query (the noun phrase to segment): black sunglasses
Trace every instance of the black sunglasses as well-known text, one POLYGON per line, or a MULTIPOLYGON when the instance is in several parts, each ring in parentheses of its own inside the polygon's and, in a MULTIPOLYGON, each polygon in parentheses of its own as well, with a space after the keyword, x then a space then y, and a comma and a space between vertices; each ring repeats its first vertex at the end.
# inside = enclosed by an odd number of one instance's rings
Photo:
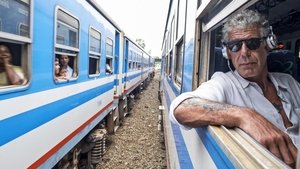
POLYGON ((241 49, 243 42, 245 42, 245 46, 246 45, 248 49, 253 50, 255 50, 259 48, 264 38, 251 38, 249 39, 235 40, 227 42, 226 44, 224 41, 224 44, 229 50, 233 52, 237 52, 241 49))

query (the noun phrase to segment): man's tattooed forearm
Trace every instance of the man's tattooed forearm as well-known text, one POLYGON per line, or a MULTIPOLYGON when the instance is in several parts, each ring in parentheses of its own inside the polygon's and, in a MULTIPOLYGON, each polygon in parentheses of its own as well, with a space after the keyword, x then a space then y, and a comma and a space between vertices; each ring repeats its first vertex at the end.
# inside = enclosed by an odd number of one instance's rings
POLYGON ((210 111, 223 110, 224 110, 235 106, 231 105, 230 105, 223 103, 211 101, 199 98, 190 98, 181 103, 181 105, 186 107, 195 106, 201 107, 210 111))

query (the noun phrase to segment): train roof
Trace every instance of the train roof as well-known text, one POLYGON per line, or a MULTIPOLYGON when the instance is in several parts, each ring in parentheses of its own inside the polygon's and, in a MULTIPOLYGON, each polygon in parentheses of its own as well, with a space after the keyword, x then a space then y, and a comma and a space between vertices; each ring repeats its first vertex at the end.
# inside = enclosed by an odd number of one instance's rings
POLYGON ((101 7, 96 1, 98 0, 87 0, 87 2, 91 4, 99 13, 103 15, 103 17, 109 21, 113 26, 121 32, 123 32, 123 31, 119 25, 109 16, 107 12, 106 13, 102 7, 101 9, 101 7))

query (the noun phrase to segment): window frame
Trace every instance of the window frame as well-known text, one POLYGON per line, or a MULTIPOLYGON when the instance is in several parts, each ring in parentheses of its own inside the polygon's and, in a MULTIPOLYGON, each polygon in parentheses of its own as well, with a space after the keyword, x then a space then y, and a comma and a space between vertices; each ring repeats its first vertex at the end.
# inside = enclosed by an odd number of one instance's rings
POLYGON ((62 83, 72 81, 74 81, 78 79, 79 71, 79 66, 80 38, 80 21, 78 17, 77 17, 67 10, 59 6, 57 6, 55 10, 54 31, 54 50, 53 65, 54 65, 56 56, 59 55, 67 55, 69 58, 72 57, 71 61, 71 67, 69 63, 69 65, 73 70, 73 74, 71 78, 66 80, 56 81, 55 78, 55 71, 53 68, 53 79, 55 83, 62 83), (62 24, 72 29, 76 30, 76 28, 74 28, 66 23, 65 23, 61 20, 59 20, 59 11, 60 11, 77 21, 77 38, 77 42, 76 42, 78 46, 72 47, 74 46, 70 46, 63 44, 61 44, 57 42, 58 30, 58 23, 62 24))
POLYGON ((175 53, 176 57, 175 55, 175 61, 174 68, 175 68, 174 72, 174 76, 175 84, 179 86, 179 88, 182 84, 182 66, 181 66, 183 63, 183 56, 184 48, 183 37, 181 37, 177 42, 175 46, 175 51, 176 49, 175 53), (179 49, 181 49, 181 50, 179 54, 179 49), (179 61, 180 59, 180 63, 179 61))
POLYGON ((89 63, 88 61, 89 70, 88 68, 89 77, 93 77, 100 76, 101 70, 100 72, 101 65, 100 67, 101 59, 101 54, 102 48, 101 43, 102 35, 100 31, 95 28, 91 26, 90 25, 89 32, 89 42, 88 46, 89 56, 89 63), (91 43, 92 37, 98 40, 99 40, 99 53, 94 51, 91 51, 91 43), (96 59, 96 69, 95 67, 96 72, 92 74, 90 73, 91 63, 90 65, 90 60, 91 58, 96 59), (95 37, 93 37, 93 34, 97 34, 98 33, 100 39, 98 39, 95 37))
MULTIPOLYGON (((110 67, 112 72, 114 72, 113 60, 114 50, 114 43, 113 38, 107 37, 106 40, 106 44, 105 42, 106 46, 105 51, 106 56, 105 61, 105 68, 106 70, 106 65, 108 61, 110 63, 108 63, 110 67), (107 48, 108 50, 108 46, 111 46, 111 55, 109 54, 107 48), (109 42, 111 43, 108 43, 109 42)), ((107 75, 109 75, 111 74, 107 74, 105 70, 105 74, 107 75)))
MULTIPOLYGON (((1 17, 0 20, 0 42, 7 43, 10 48, 10 50, 14 50, 13 47, 17 47, 19 51, 19 56, 15 56, 15 55, 12 57, 18 57, 17 63, 18 62, 20 63, 15 66, 19 66, 22 70, 26 79, 26 83, 19 85, 8 85, 0 86, 0 94, 10 93, 13 92, 25 90, 28 88, 31 82, 31 77, 32 72, 31 59, 32 58, 31 47, 33 36, 32 37, 33 27, 33 0, 26 0, 26 3, 24 0, 20 0, 23 2, 28 5, 28 17, 27 15, 28 23, 28 36, 21 36, 17 30, 15 33, 5 32, 3 30, 3 21, 1 17)), ((17 26, 14 28, 18 30, 17 26)), ((13 52, 11 53, 15 53, 17 52, 13 52)))

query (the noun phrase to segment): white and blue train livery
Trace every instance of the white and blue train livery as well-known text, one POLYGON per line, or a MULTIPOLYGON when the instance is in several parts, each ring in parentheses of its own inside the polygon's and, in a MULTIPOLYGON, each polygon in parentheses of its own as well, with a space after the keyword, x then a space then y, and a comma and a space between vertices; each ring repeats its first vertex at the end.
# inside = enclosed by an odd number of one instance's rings
MULTIPOLYGON (((168 168, 175 168, 189 169, 198 168, 247 168, 251 169, 256 168, 290 168, 285 163, 280 160, 249 136, 239 129, 229 129, 223 126, 210 126, 188 130, 181 129, 177 124, 171 123, 168 117, 169 107, 173 99, 183 92, 195 90, 200 84, 210 79, 213 74, 217 71, 229 71, 226 59, 222 57, 222 31, 221 33, 223 23, 233 14, 245 9, 253 9, 258 11, 267 15, 269 21, 277 38, 284 46, 284 48, 276 48, 270 52, 267 62, 269 71, 290 73, 296 80, 300 81, 300 6, 297 0, 266 0, 262 1, 254 0, 170 0, 168 14, 165 26, 162 48, 162 58, 159 90, 161 101, 163 106, 165 139, 166 145, 168 168)), ((298 161, 298 168, 300 167, 299 156, 298 161)))
POLYGON ((145 53, 134 43, 130 43, 130 49, 134 49, 135 53, 129 56, 126 48, 127 38, 122 30, 100 7, 95 0, 53 0, 49 1, 31 0, 0 0, 0 45, 8 47, 12 55, 11 64, 22 69, 26 80, 22 85, 13 85, 9 83, 2 83, 2 79, 6 77, 0 60, 0 136, 0 168, 63 168, 69 166, 79 169, 81 165, 92 166, 99 162, 101 154, 93 150, 94 145, 98 145, 101 133, 105 134, 104 127, 108 132, 113 133, 127 110, 127 99, 133 90, 142 83, 141 70, 143 70, 142 57, 145 53), (63 58, 67 61, 71 74, 70 78, 57 79, 55 65, 57 59, 60 63, 61 69, 64 63, 63 58), (132 60, 131 65, 125 65, 133 57, 140 60, 132 60), (86 163, 82 162, 83 157, 88 159, 86 163))

